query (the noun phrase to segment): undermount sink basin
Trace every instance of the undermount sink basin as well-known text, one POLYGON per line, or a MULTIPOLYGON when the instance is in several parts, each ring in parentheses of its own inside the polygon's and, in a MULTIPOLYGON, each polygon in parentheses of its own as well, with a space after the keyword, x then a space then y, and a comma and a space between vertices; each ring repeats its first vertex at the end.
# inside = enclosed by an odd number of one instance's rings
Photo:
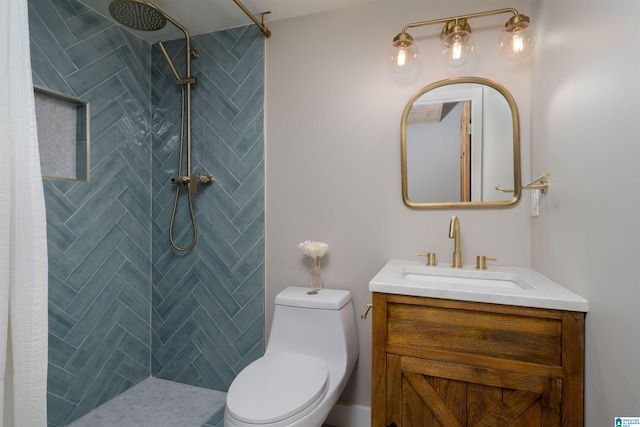
POLYGON ((402 273, 406 280, 431 283, 437 283, 455 286, 469 286, 479 288, 531 289, 534 288, 516 273, 512 273, 482 270, 456 269, 451 268, 404 266, 402 273))
POLYGON ((375 292, 480 302, 585 312, 588 310, 588 301, 533 270, 525 268, 490 267, 486 270, 478 270, 471 266, 463 266, 463 268, 452 268, 445 264, 434 266, 427 266, 423 263, 415 261, 391 260, 383 267, 369 283, 369 290, 375 292))

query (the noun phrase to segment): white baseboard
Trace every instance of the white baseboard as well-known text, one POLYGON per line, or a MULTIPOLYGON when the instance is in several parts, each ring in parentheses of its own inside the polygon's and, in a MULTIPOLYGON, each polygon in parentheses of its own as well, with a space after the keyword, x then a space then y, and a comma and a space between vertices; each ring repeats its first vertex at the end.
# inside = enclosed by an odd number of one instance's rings
POLYGON ((336 427, 370 427, 371 409, 368 407, 357 405, 347 404, 338 402, 330 413, 325 422, 328 425, 336 427))

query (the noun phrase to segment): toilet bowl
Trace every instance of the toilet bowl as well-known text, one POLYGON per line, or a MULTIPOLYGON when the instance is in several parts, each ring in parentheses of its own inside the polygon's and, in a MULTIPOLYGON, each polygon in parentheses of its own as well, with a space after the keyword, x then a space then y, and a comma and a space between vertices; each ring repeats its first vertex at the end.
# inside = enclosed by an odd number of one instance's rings
POLYGON ((358 345, 351 292, 342 290, 324 289, 316 294, 309 294, 309 288, 289 287, 276 296, 273 320, 265 355, 244 368, 233 381, 227 394, 224 427, 320 427, 339 398, 352 372, 358 356, 358 345))

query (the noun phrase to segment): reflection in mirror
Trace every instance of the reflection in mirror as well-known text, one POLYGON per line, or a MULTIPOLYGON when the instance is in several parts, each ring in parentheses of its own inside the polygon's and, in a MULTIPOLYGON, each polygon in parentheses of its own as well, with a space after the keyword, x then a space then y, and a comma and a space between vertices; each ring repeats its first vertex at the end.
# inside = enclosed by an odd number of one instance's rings
POLYGON ((413 96, 407 105, 402 116, 401 135, 403 199, 408 206, 422 208, 471 207, 496 207, 513 205, 518 201, 520 194, 520 167, 518 111, 514 99, 504 87, 486 79, 467 77, 440 81, 426 87, 413 96), (495 187, 508 188, 510 192, 499 191, 495 187))

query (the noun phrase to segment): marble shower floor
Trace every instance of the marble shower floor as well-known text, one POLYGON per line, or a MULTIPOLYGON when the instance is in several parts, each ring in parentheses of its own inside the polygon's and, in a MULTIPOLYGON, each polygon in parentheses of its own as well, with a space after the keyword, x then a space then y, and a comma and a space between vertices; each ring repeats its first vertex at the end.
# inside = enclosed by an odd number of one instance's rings
POLYGON ((194 427, 222 425, 223 411, 227 393, 222 392, 154 378, 148 378, 135 386, 71 423, 67 427, 194 427))

